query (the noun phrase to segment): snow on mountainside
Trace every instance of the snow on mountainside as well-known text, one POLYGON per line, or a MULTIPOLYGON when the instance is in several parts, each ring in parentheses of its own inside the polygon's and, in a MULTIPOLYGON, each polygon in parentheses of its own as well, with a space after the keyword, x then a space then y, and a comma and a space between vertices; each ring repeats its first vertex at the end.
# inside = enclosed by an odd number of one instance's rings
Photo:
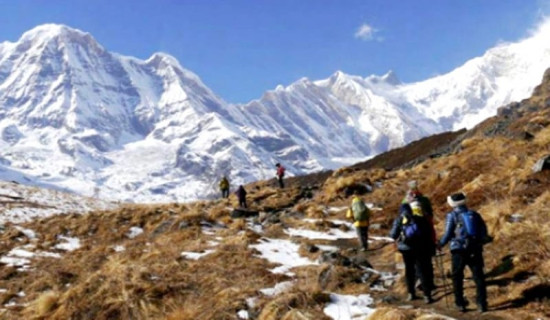
POLYGON ((110 53, 101 47, 89 34, 60 25, 43 25, 25 33, 18 42, 1 44, 0 69, 0 131, 2 135, 2 162, 14 170, 23 172, 32 183, 40 181, 88 195, 98 192, 104 198, 140 201, 157 201, 195 199, 215 190, 210 184, 223 173, 249 181, 265 174, 272 160, 248 140, 245 134, 233 124, 225 103, 208 89, 197 76, 182 68, 174 58, 164 54, 156 54, 146 61, 125 57, 110 53))
POLYGON ((229 105, 203 84, 197 75, 185 69, 171 56, 159 52, 145 61, 112 53, 96 42, 90 34, 61 25, 43 25, 27 32, 15 43, 0 43, 0 163, 22 182, 54 186, 87 195, 95 194, 107 199, 138 201, 183 201, 205 197, 217 192, 216 183, 222 174, 228 175, 234 185, 274 175, 273 164, 281 161, 291 174, 301 174, 352 163, 433 133, 474 124, 493 114, 499 106, 528 96, 550 63, 550 22, 542 26, 532 37, 516 43, 500 45, 447 74, 418 83, 402 84, 392 71, 383 76, 357 77, 338 72, 326 80, 312 81, 304 78, 290 85, 266 92, 262 98, 243 105, 229 105))
POLYGON ((550 67, 550 20, 547 20, 531 37, 515 43, 501 44, 487 51, 483 56, 473 59, 451 72, 428 80, 404 86, 398 90, 404 97, 408 103, 430 118, 440 123, 444 130, 459 129, 465 127, 470 128, 485 119, 496 114, 496 110, 500 107, 511 102, 521 100, 530 96, 535 86, 539 84, 546 69, 550 67))

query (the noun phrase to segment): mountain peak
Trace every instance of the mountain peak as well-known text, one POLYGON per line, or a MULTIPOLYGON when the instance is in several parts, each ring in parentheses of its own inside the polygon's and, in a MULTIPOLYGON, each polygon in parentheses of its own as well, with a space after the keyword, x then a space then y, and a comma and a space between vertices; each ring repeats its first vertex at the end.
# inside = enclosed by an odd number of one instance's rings
POLYGON ((150 63, 157 65, 160 64, 164 64, 175 67, 179 69, 183 69, 176 58, 166 53, 162 52, 156 52, 145 62, 150 63))
POLYGON ((71 36, 91 37, 90 34, 77 29, 72 28, 62 24, 46 24, 40 25, 26 32, 22 35, 21 40, 25 41, 32 41, 42 39, 49 39, 64 35, 71 36))
POLYGON ((394 71, 392 70, 389 71, 381 77, 382 80, 388 84, 397 85, 401 84, 401 82, 394 71))
POLYGON ((369 82, 374 84, 381 83, 385 83, 391 85, 400 85, 401 83, 394 71, 390 70, 385 74, 381 76, 375 75, 371 75, 365 78, 365 80, 369 82))
POLYGON ((330 78, 333 82, 346 80, 350 77, 348 75, 343 72, 339 70, 335 72, 330 78))

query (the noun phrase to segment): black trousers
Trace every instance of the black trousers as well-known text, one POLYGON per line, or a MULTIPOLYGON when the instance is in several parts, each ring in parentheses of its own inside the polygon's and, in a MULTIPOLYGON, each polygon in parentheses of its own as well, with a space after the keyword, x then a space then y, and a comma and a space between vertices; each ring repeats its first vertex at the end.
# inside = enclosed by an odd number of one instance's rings
POLYGON ((356 227, 356 230, 360 244, 361 248, 362 248, 365 250, 369 249, 368 248, 368 226, 364 226, 366 227, 356 227))
POLYGON ((407 250, 401 251, 405 266, 405 277, 407 288, 409 294, 415 294, 415 281, 416 277, 415 273, 417 268, 419 272, 422 285, 422 289, 425 296, 431 296, 431 285, 433 282, 433 269, 431 269, 431 252, 426 252, 427 250, 420 250, 407 250))
POLYGON ((464 306, 465 302, 463 292, 464 270, 467 265, 471 270, 476 287, 476 301, 479 306, 487 307, 487 298, 485 278, 483 269, 484 265, 483 259, 482 250, 477 250, 473 251, 456 251, 452 252, 452 276, 455 299, 455 304, 458 306, 464 306))
MULTIPOLYGON (((426 267, 427 277, 426 282, 429 287, 433 290, 435 289, 434 278, 434 272, 432 259, 430 256, 429 262, 426 267)), ((421 266, 417 263, 415 267, 416 269, 416 279, 421 279, 421 266)), ((421 284, 424 285, 424 283, 421 284)))
POLYGON ((247 198, 239 198, 239 206, 243 208, 247 208, 246 199, 247 198))
POLYGON ((279 186, 280 188, 284 188, 284 185, 283 176, 278 176, 278 180, 279 186))
POLYGON ((229 194, 229 189, 221 189, 222 194, 222 198, 228 198, 229 194))

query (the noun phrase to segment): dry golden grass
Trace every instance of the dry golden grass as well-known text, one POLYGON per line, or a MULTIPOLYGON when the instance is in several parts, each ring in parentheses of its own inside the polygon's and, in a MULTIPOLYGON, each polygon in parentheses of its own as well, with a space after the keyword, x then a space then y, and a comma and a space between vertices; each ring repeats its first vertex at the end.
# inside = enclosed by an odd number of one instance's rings
POLYGON ((534 142, 536 144, 539 146, 544 147, 548 147, 550 143, 550 127, 546 127, 540 131, 535 135, 534 142))
POLYGON ((408 311, 394 308, 381 307, 383 308, 377 308, 372 314, 368 316, 366 320, 414 320, 414 316, 412 311, 408 311))
POLYGON ((55 308, 58 303, 59 299, 59 293, 52 291, 47 291, 40 295, 36 300, 32 302, 30 306, 25 313, 25 316, 29 318, 34 318, 39 319, 45 317, 49 312, 55 308))
MULTIPOLYGON (((288 239, 284 227, 305 228, 320 231, 335 227, 329 219, 344 219, 345 212, 329 212, 326 206, 348 206, 351 199, 345 197, 344 189, 355 184, 376 182, 373 192, 365 195, 364 199, 384 208, 373 213, 371 223, 379 225, 379 229, 371 230, 371 235, 387 235, 410 179, 418 180, 421 191, 432 200, 437 232, 441 235, 446 214, 450 209, 446 203, 446 196, 459 190, 467 193, 469 206, 482 214, 495 241, 485 247, 484 255, 489 278, 489 305, 505 308, 500 314, 510 313, 533 318, 550 312, 547 300, 532 298, 533 290, 547 290, 550 277, 550 177, 548 172, 533 174, 530 169, 538 159, 549 152, 550 138, 547 117, 540 115, 530 123, 545 125, 531 142, 512 138, 475 136, 463 141, 459 152, 425 161, 412 168, 387 171, 382 169, 364 170, 341 169, 336 172, 323 183, 312 199, 305 199, 298 185, 278 190, 270 180, 247 185, 249 206, 253 209, 273 214, 280 212, 298 215, 281 216, 282 223, 265 225, 262 236, 250 230, 246 221, 229 217, 230 207, 237 205, 235 197, 186 204, 128 205, 116 211, 48 218, 23 225, 37 232, 39 239, 31 241, 10 225, 0 236, 0 252, 4 253, 16 246, 32 244, 40 251, 54 251, 60 235, 80 238, 82 245, 80 250, 66 253, 58 260, 44 258, 33 261, 34 272, 18 272, 15 267, 0 268, 0 287, 7 291, 0 294, 0 303, 16 301, 19 305, 0 314, 3 319, 39 318, 58 319, 234 319, 238 310, 248 310, 253 318, 265 320, 325 319, 322 309, 329 300, 328 293, 357 294, 368 292, 369 284, 378 279, 374 276, 363 283, 357 280, 363 271, 352 267, 319 265, 296 268, 293 289, 275 296, 264 296, 258 291, 290 279, 286 276, 269 272, 274 265, 261 258, 249 247, 262 237, 288 239), (198 253, 214 250, 197 261, 182 256, 183 250, 198 253), (129 240, 128 233, 131 227, 142 227, 145 233, 129 240), (253 308, 245 302, 252 297, 258 298, 253 308), (314 223, 304 220, 300 216, 320 219, 314 223), (114 246, 123 246, 126 250, 116 253, 114 246), (522 215, 517 221, 512 218, 514 214, 522 215), (17 295, 24 290, 26 297, 17 295)), ((441 319, 438 315, 386 307, 377 309, 368 319, 441 319)), ((368 254, 376 268, 393 271, 401 256, 391 244, 368 254)), ((316 259, 321 253, 307 252, 307 244, 335 244, 325 240, 313 241, 296 237, 291 240, 301 243, 300 255, 316 259)), ((402 281, 397 281, 390 294, 403 296, 406 290, 402 281)), ((465 291, 471 300, 474 291, 469 284, 465 291)), ((450 270, 449 258, 445 255, 444 270, 450 270)), ((346 252, 348 243, 342 242, 342 252, 346 252)))

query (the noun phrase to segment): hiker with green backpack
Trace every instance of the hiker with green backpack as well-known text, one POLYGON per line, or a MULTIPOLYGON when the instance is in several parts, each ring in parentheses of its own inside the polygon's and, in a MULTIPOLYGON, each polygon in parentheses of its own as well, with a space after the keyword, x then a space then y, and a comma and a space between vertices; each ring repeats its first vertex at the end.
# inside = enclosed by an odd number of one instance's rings
POLYGON ((354 192, 351 205, 347 212, 346 217, 349 219, 353 219, 354 223, 360 243, 361 251, 366 251, 368 248, 368 230, 369 226, 370 212, 368 208, 360 197, 359 198, 358 192, 354 192))

